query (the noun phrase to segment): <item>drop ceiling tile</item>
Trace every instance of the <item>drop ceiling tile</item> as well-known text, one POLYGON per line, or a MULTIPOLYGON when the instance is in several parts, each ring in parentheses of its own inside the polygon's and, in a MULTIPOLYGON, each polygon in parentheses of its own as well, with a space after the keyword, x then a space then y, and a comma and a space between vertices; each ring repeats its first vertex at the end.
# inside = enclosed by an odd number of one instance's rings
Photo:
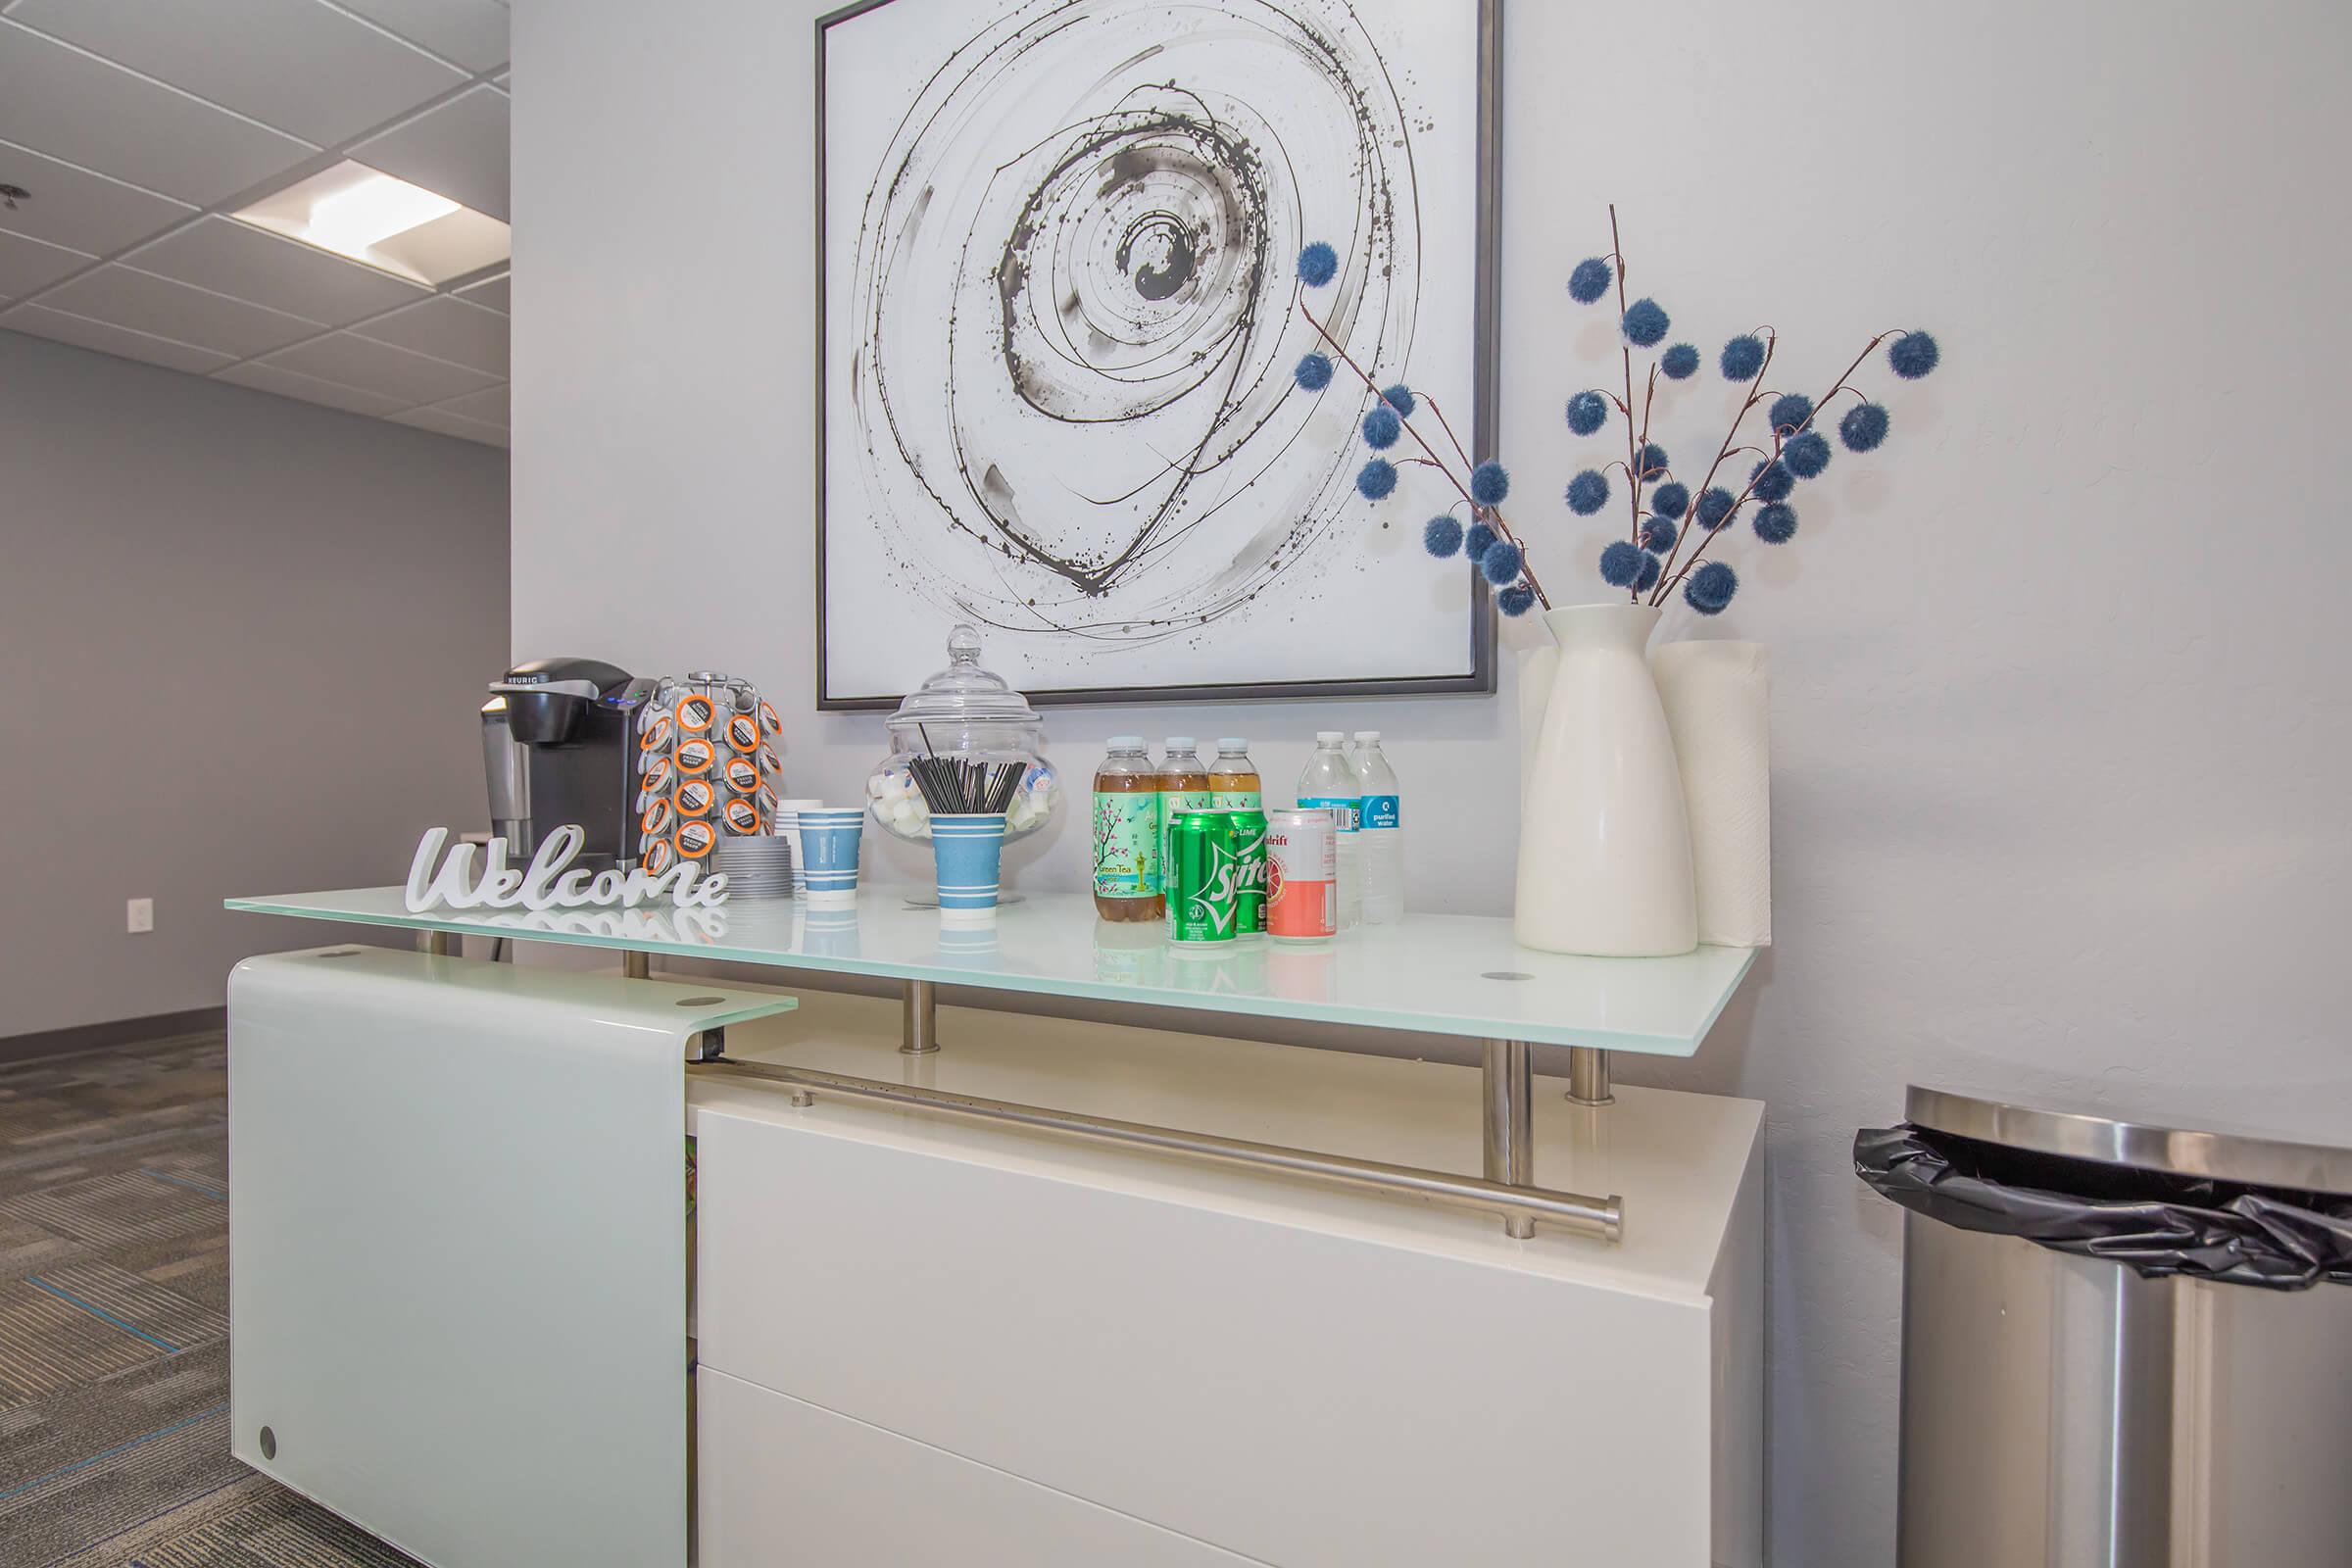
POLYGON ((503 382, 497 386, 443 401, 433 406, 442 412, 505 428, 511 427, 511 384, 503 382))
POLYGON ((245 189, 315 155, 313 146, 205 103, 21 26, 0 19, 0 140, 40 148, 54 158, 205 207, 245 189))
POLYGON ((422 408, 390 416, 393 421, 443 434, 499 447, 510 446, 508 432, 501 428, 447 414, 436 408, 422 408))
POLYGON ((158 4, 153 0, 18 0, 8 18, 285 132, 327 147, 364 132, 465 81, 466 74, 318 0, 203 0, 202 4, 158 4))
POLYGON ((343 332, 320 337, 270 357, 268 363, 307 374, 396 399, 407 406, 432 403, 495 384, 497 377, 343 332))
POLYGON ((342 6, 477 74, 505 65, 509 57, 509 10, 497 0, 340 0, 342 6))
POLYGON ((321 324, 115 264, 105 266, 52 291, 43 301, 54 308, 225 354, 240 359, 264 353, 318 332, 321 324))
POLYGON ((431 298, 427 290, 360 265, 222 217, 213 216, 122 258, 129 266, 230 296, 280 309, 328 325, 341 325, 412 301, 431 298))
POLYGON ((0 182, 12 183, 31 192, 31 198, 12 209, 0 206, 0 228, 96 255, 109 255, 194 214, 194 208, 10 143, 0 142, 0 182))
POLYGON ((94 351, 144 361, 174 369, 201 374, 231 363, 229 356, 28 303, 0 313, 0 327, 34 334, 94 351))
POLYGON ((354 159, 505 221, 509 219, 510 99, 495 88, 481 84, 397 127, 354 146, 348 153, 354 159))
POLYGON ((214 375, 215 379, 359 414, 379 416, 404 409, 402 401, 294 372, 270 364, 253 362, 231 366, 214 375))
POLYGON ((90 264, 95 259, 83 253, 0 230, 0 296, 26 296, 90 264))
POLYGON ((511 273, 502 275, 467 287, 460 291, 463 298, 506 314, 511 314, 511 273))
POLYGON ((358 335, 444 360, 502 377, 510 373, 508 318, 450 296, 438 296, 352 327, 358 335))

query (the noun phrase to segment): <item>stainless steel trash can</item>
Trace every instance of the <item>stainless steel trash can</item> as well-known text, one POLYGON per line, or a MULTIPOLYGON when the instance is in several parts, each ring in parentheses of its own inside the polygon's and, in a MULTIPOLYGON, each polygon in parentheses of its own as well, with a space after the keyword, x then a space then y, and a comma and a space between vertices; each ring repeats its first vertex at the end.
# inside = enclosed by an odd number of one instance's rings
MULTIPOLYGON (((1898 1560, 1901 1568, 2295 1568, 2352 1563, 2352 1288, 2324 1281, 2303 1291, 2276 1291, 2182 1277, 2148 1279, 2118 1263, 2059 1252, 2019 1237, 1968 1231, 1914 1212, 1906 1213, 1898 1560)), ((2327 1194, 2352 1194, 2352 1150, 2146 1126, 1982 1101, 1913 1086, 1906 1110, 1913 1126, 1997 1146, 2139 1171, 2327 1194)))

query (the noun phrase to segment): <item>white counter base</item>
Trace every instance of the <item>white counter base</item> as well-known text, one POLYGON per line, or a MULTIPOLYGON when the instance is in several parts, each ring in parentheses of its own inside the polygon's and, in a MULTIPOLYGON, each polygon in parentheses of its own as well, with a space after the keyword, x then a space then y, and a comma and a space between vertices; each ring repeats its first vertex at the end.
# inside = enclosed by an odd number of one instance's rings
MULTIPOLYGON (((700 1152, 701 1559, 705 1568, 795 1563, 1268 1563, 1290 1568, 1448 1564, 1759 1564, 1762 1271, 1758 1104, 1631 1089, 1600 1110, 1571 1106, 1546 1080, 1535 1116, 1538 1183, 1627 1196, 1627 1238, 1618 1246, 1546 1232, 1524 1242, 1456 1212, 839 1100, 798 1109, 774 1092, 702 1081, 688 1096, 700 1152)), ((731 1028, 727 1054, 930 1084, 958 1092, 1465 1172, 1479 1168, 1478 1078, 1470 1069, 944 1008, 938 1056, 902 1055, 895 1003, 808 995, 796 1015, 731 1028)))

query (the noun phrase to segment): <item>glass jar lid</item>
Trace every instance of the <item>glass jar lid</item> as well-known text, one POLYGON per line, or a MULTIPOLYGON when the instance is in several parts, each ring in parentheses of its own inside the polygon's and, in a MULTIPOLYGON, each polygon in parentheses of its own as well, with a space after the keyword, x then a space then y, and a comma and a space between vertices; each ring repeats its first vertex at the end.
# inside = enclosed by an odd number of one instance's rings
POLYGON ((894 729, 919 723, 1008 723, 1028 725, 1038 723, 1040 717, 1024 697, 1001 676, 980 666, 981 634, 969 623, 957 623, 948 638, 949 665, 930 676, 905 698, 889 722, 894 729))

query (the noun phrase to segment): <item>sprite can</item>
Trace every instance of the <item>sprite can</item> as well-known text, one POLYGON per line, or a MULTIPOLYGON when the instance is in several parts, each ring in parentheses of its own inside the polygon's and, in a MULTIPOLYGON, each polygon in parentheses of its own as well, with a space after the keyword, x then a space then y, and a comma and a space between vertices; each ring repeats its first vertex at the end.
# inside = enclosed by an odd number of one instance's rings
POLYGON ((1241 876, 1232 811, 1203 808, 1181 810, 1173 819, 1169 831, 1170 853, 1164 872, 1172 940, 1180 945, 1230 942, 1238 935, 1241 876))
POLYGON ((1238 875, 1237 935, 1246 940, 1265 935, 1268 880, 1268 819, 1261 808, 1245 807, 1226 808, 1233 825, 1238 875))

